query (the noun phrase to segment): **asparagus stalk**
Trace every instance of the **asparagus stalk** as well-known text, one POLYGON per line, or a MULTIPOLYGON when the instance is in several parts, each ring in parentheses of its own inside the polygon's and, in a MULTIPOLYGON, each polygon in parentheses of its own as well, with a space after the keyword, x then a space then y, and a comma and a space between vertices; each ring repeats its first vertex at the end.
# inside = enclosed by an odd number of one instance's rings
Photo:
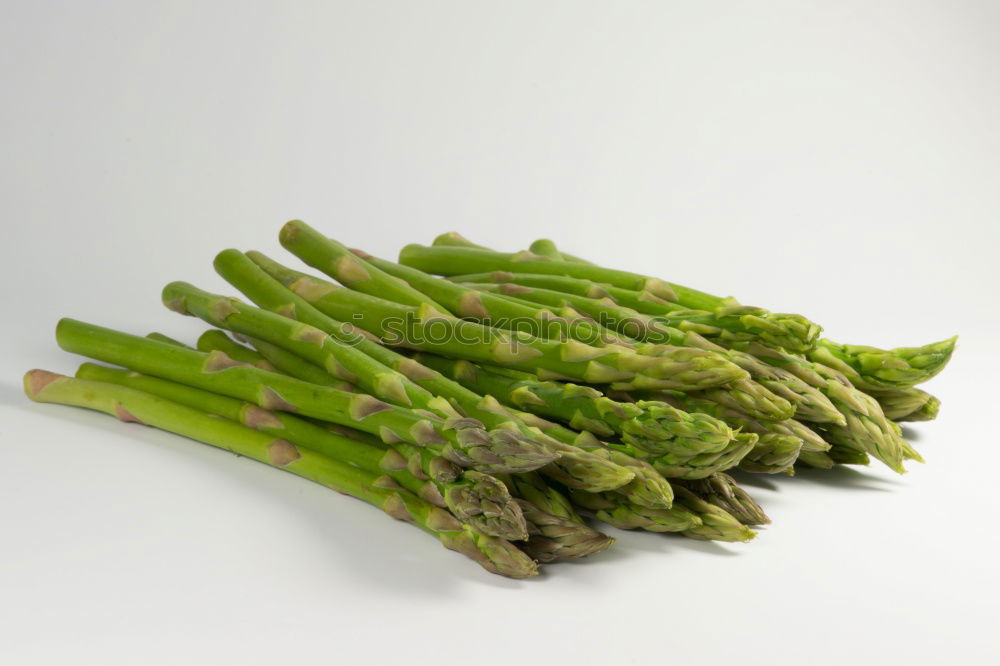
POLYGON ((465 418, 441 419, 431 414, 393 406, 369 395, 348 393, 335 388, 315 385, 237 362, 220 352, 204 353, 180 348, 70 319, 62 319, 57 326, 57 342, 66 350, 144 373, 248 401, 264 408, 298 412, 303 415, 354 427, 378 436, 386 443, 401 441, 424 447, 461 466, 472 467, 485 472, 523 471, 537 468, 552 461, 554 455, 536 443, 508 430, 487 431, 477 420, 465 418))
POLYGON ((170 344, 181 347, 187 347, 189 346, 173 338, 158 332, 151 332, 145 336, 149 339, 170 344))
POLYGON ((708 311, 719 318, 711 322, 693 322, 726 331, 740 339, 753 339, 757 337, 795 352, 805 351, 810 348, 821 330, 819 326, 800 315, 771 313, 761 308, 738 305, 731 299, 718 297, 673 283, 665 283, 661 280, 628 274, 624 280, 619 272, 593 265, 570 261, 561 261, 529 252, 507 254, 471 247, 425 247, 410 244, 401 250, 399 262, 428 272, 451 276, 473 273, 498 271, 558 275, 582 279, 640 292, 645 291, 660 299, 672 301, 685 308, 708 311))
POLYGON ((234 341, 221 330, 208 329, 196 341, 196 349, 205 352, 213 350, 217 350, 227 354, 231 358, 237 361, 251 365, 267 371, 275 372, 276 368, 267 360, 253 350, 234 341))
POLYGON ((744 525, 751 526, 769 524, 771 520, 753 498, 744 490, 738 486, 735 480, 727 474, 720 472, 700 480, 692 481, 681 481, 677 483, 705 501, 715 505, 724 510, 744 525))
POLYGON ((656 278, 652 278, 629 272, 603 268, 597 266, 560 261, 525 251, 516 253, 501 253, 470 247, 428 247, 412 244, 401 249, 399 263, 431 273, 450 275, 498 270, 563 275, 596 281, 630 289, 644 290, 668 301, 676 301, 676 295, 668 283, 656 278))
POLYGON ((538 337, 549 339, 570 339, 597 347, 614 344, 633 348, 636 343, 584 317, 568 318, 554 314, 562 308, 552 309, 503 297, 493 293, 478 291, 447 280, 435 277, 417 269, 380 259, 355 249, 355 253, 372 265, 392 276, 404 280, 429 298, 441 303, 457 316, 475 320, 497 328, 525 332, 538 337))
POLYGON ((934 396, 918 388, 911 387, 909 388, 874 392, 870 394, 877 400, 887 418, 897 422, 906 421, 926 421, 935 419, 940 407, 940 400, 934 396))
MULTIPOLYGON (((349 324, 342 323, 320 312, 261 269, 255 262, 267 262, 266 257, 257 253, 243 254, 235 250, 227 250, 216 256, 215 267, 221 275, 262 308, 282 313, 314 326, 361 351, 382 364, 397 371, 432 394, 443 397, 458 405, 466 415, 485 421, 490 428, 515 427, 523 434, 534 437, 535 431, 528 430, 523 422, 512 414, 494 410, 492 403, 415 361, 362 336, 349 324)), ((548 448, 560 454, 558 458, 545 467, 544 473, 569 487, 595 491, 611 490, 629 482, 635 477, 634 473, 603 458, 551 439, 544 439, 548 448)))
MULTIPOLYGON (((750 380, 746 377, 735 379, 722 386, 709 387, 703 390, 711 391, 721 400, 725 400, 761 418, 776 420, 790 418, 795 412, 795 407, 790 400, 776 394, 763 385, 750 380)), ((643 354, 656 356, 676 354, 679 349, 698 348, 713 352, 726 354, 725 350, 708 342, 695 333, 682 331, 673 327, 636 321, 635 328, 658 326, 656 335, 642 334, 632 329, 632 334, 645 339, 653 338, 661 342, 647 344, 638 350, 643 354)), ((661 379, 650 379, 642 375, 631 380, 614 382, 612 386, 617 389, 659 389, 698 390, 684 384, 661 379)), ((817 398, 814 391, 801 391, 801 382, 790 382, 784 377, 787 388, 784 392, 794 399, 807 403, 807 407, 824 409, 828 407, 827 414, 837 412, 820 394, 817 398)), ((764 374, 771 383, 782 383, 774 371, 764 374)), ((715 356, 719 361, 736 362, 728 354, 715 356)), ((737 363, 740 367, 751 365, 744 354, 737 363)), ((764 364, 756 363, 753 368, 743 368, 761 374, 761 368, 764 364)))
POLYGON ((691 414, 659 402, 622 403, 612 400, 593 388, 579 385, 540 381, 530 374, 505 369, 479 366, 463 361, 455 361, 421 353, 415 358, 421 363, 447 375, 479 394, 489 394, 514 407, 561 421, 576 430, 588 431, 599 437, 621 437, 623 441, 639 449, 656 454, 680 449, 693 454, 722 450, 734 438, 731 429, 719 420, 704 414, 691 414))
POLYGON ((568 305, 625 335, 649 342, 663 342, 670 338, 665 326, 695 332, 723 343, 754 341, 797 352, 809 349, 814 341, 819 329, 799 315, 772 313, 760 308, 737 305, 720 307, 711 312, 662 306, 667 312, 654 317, 621 305, 608 297, 598 299, 509 283, 493 284, 471 282, 464 285, 488 293, 499 293, 527 301, 551 306, 568 305))
POLYGON ((636 354, 627 348, 610 345, 597 348, 573 340, 557 341, 503 331, 446 315, 424 304, 417 308, 405 306, 340 287, 286 268, 255 253, 250 257, 262 268, 318 309, 334 319, 347 319, 391 345, 409 347, 451 356, 538 372, 550 378, 570 378, 594 384, 647 378, 653 382, 669 382, 671 387, 706 388, 747 376, 744 371, 702 350, 678 349, 670 356, 649 357, 636 354))
POLYGON ((906 389, 930 379, 940 372, 950 360, 957 340, 956 336, 951 338, 919 347, 909 348, 904 347, 888 350, 867 346, 839 344, 827 339, 818 340, 814 349, 809 351, 808 358, 840 371, 858 388, 867 391, 877 391, 906 389))
POLYGON ((315 384, 335 387, 350 391, 358 390, 354 386, 335 377, 322 367, 318 366, 282 347, 252 336, 237 334, 240 339, 252 346, 259 356, 271 364, 279 372, 315 384))
MULTIPOLYGON (((406 305, 416 306, 429 301, 428 297, 404 282, 399 281, 355 255, 347 248, 336 241, 327 237, 300 220, 293 220, 284 225, 279 234, 279 239, 283 247, 309 265, 332 277, 342 284, 360 292, 382 297, 406 305)), ((442 306, 430 301, 430 306, 440 311, 445 311, 442 306)))
MULTIPOLYGON (((332 376, 359 385, 376 397, 401 406, 429 408, 447 419, 457 415, 446 402, 430 404, 431 396, 426 396, 426 391, 408 382, 398 373, 383 366, 353 347, 341 344, 321 330, 293 319, 245 304, 235 299, 209 293, 183 282, 172 282, 163 289, 162 300, 170 309, 185 315, 199 317, 208 323, 245 335, 253 336, 279 346, 322 367, 332 376)), ((265 369, 273 371, 274 367, 269 363, 265 369)))
MULTIPOLYGON (((300 448, 306 448, 343 463, 353 465, 370 473, 388 475, 404 488, 432 504, 448 509, 457 518, 483 533, 511 540, 527 539, 527 529, 522 512, 502 483, 488 475, 472 471, 461 472, 457 469, 430 477, 414 474, 410 460, 418 458, 427 451, 405 445, 390 448, 373 439, 362 441, 333 433, 318 425, 286 413, 266 410, 246 402, 138 373, 85 363, 78 369, 77 378, 125 386, 240 423, 246 426, 281 438, 300 448)), ((427 465, 433 469, 450 464, 440 458, 427 465)))
POLYGON ((489 571, 515 578, 531 577, 537 573, 537 567, 531 559, 507 541, 481 534, 463 525, 446 511, 427 502, 400 487, 388 477, 374 474, 336 461, 310 450, 226 419, 215 418, 203 412, 128 387, 68 377, 41 370, 32 370, 24 376, 25 393, 34 401, 72 405, 104 412, 127 422, 136 422, 172 432, 224 449, 292 473, 370 503, 395 518, 412 522, 436 537, 447 547, 470 556, 489 571))

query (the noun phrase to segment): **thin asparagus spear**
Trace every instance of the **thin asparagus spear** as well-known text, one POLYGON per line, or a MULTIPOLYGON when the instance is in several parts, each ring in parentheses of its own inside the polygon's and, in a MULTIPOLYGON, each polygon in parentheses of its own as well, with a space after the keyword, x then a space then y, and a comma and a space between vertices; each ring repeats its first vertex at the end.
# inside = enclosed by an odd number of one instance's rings
MULTIPOLYGON (((488 475, 472 471, 462 472, 456 468, 431 478, 421 478, 410 471, 410 459, 427 453, 416 447, 398 444, 393 449, 372 438, 362 441, 333 433, 318 425, 286 413, 267 410, 240 400, 133 372, 86 363, 77 370, 77 378, 125 386, 240 423, 246 426, 281 438, 300 448, 307 448, 346 464, 350 464, 373 474, 386 474, 409 491, 434 505, 449 509, 455 517, 483 533, 511 540, 527 539, 527 530, 522 513, 502 483, 488 475)), ((443 460, 438 460, 430 465, 434 467, 450 464, 443 460)))
POLYGON ((465 418, 445 420, 430 414, 393 406, 368 395, 350 393, 329 387, 315 385, 237 362, 220 352, 204 353, 189 350, 69 319, 62 319, 57 326, 57 342, 66 350, 144 373, 252 402, 264 408, 298 412, 303 415, 351 426, 378 436, 387 443, 402 441, 427 448, 459 465, 489 472, 533 470, 551 461, 552 454, 519 434, 505 430, 487 431, 477 420, 465 418))
POLYGON ((537 573, 537 567, 531 559, 507 541, 484 535, 464 526, 446 511, 427 502, 400 487, 388 477, 380 476, 340 463, 310 450, 226 419, 215 418, 205 413, 128 387, 67 377, 41 370, 32 370, 24 376, 25 393, 33 400, 71 405, 101 411, 128 422, 136 422, 176 433, 238 454, 290 472, 372 504, 395 518, 412 522, 438 538, 447 547, 470 556, 489 571, 516 578, 530 577, 537 573))
POLYGON ((401 249, 399 263, 417 268, 425 272, 447 275, 499 270, 565 275, 607 283, 620 287, 647 291, 668 301, 676 300, 676 295, 670 286, 664 281, 630 272, 603 268, 597 266, 558 261, 529 252, 501 253, 471 247, 428 247, 412 244, 401 249))

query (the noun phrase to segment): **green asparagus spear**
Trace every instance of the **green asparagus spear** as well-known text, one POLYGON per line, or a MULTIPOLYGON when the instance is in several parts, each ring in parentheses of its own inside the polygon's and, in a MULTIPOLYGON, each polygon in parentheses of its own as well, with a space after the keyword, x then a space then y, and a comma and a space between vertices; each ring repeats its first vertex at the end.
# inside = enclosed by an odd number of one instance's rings
POLYGON ((720 472, 700 480, 690 481, 678 481, 679 485, 687 489, 701 499, 717 506, 727 512, 744 525, 751 526, 769 524, 771 521, 758 504, 746 491, 739 487, 734 479, 727 474, 720 472))
POLYGON ((678 505, 687 509, 697 515, 700 520, 700 524, 684 530, 683 534, 691 538, 732 542, 746 542, 751 540, 757 535, 732 515, 722 508, 701 498, 694 493, 683 487, 676 488, 678 505))
MULTIPOLYGON (((428 297, 366 262, 339 243, 327 237, 300 220, 293 220, 284 225, 279 234, 280 244, 307 264, 323 272, 352 289, 407 305, 416 306, 429 301, 428 297)), ((445 311, 441 305, 431 302, 430 306, 440 311, 445 311)))
MULTIPOLYGON (((335 434, 316 424, 283 412, 266 410, 246 402, 138 373, 85 363, 78 369, 77 378, 127 386, 196 409, 241 423, 246 426, 281 438, 300 448, 307 448, 346 464, 351 464, 370 473, 388 475, 405 488, 432 504, 449 509, 455 517, 485 534, 513 540, 527 539, 527 530, 522 513, 502 483, 488 475, 472 471, 460 472, 457 468, 431 477, 414 474, 410 461, 428 452, 404 444, 391 448, 372 438, 364 441, 335 434)), ((437 459, 427 466, 437 469, 450 463, 437 459)))
POLYGON ((524 303, 487 292, 478 291, 428 274, 416 269, 377 258, 357 250, 353 250, 370 264, 392 276, 404 280, 429 298, 441 303, 456 315, 484 323, 494 327, 524 332, 545 339, 569 339, 595 346, 615 344, 633 348, 636 343, 582 316, 572 319, 556 315, 556 311, 530 303, 524 303))
POLYGON ((500 368, 479 366, 463 361, 454 361, 421 353, 415 360, 447 375, 479 394, 489 394, 514 407, 561 421, 576 430, 585 430, 599 437, 621 437, 623 441, 645 451, 656 454, 680 449, 694 454, 709 451, 720 451, 732 440, 733 434, 729 427, 717 419, 701 414, 691 414, 658 402, 620 403, 606 397, 594 388, 571 384, 540 381, 531 374, 500 368))
POLYGON ((701 520, 698 515, 685 507, 675 506, 668 508, 652 508, 631 504, 623 496, 613 493, 590 493, 572 490, 570 496, 574 503, 593 512, 598 519, 620 529, 639 529, 655 532, 684 532, 701 526, 701 520))
POLYGON ((940 406, 940 400, 934 396, 918 388, 911 387, 909 388, 874 392, 870 393, 878 402, 887 418, 897 422, 906 421, 926 421, 936 419, 940 406))
POLYGON ((499 270, 564 275, 608 283, 619 287, 647 291, 668 301, 676 301, 676 295, 670 286, 664 281, 629 272, 603 268, 598 266, 558 261, 526 251, 515 253, 499 253, 481 249, 465 247, 428 247, 412 244, 401 249, 399 263, 417 268, 425 272, 443 275, 452 275, 499 270))
POLYGON ((519 505, 526 520, 529 536, 528 540, 519 546, 523 551, 540 562, 547 563, 556 561, 577 559, 607 549, 615 543, 614 539, 580 522, 544 511, 536 505, 519 497, 516 501, 519 505))
POLYGON ((553 341, 491 328, 443 314, 424 304, 418 308, 404 306, 346 289, 283 267, 256 253, 250 256, 262 268, 318 309, 334 319, 347 320, 376 335, 388 344, 408 347, 546 374, 550 377, 570 378, 592 383, 605 383, 647 377, 652 381, 671 382, 671 387, 705 388, 748 376, 730 363, 701 350, 680 348, 671 356, 641 356, 626 348, 609 345, 598 349, 573 340, 553 341))
POLYGON ((221 330, 208 329, 198 339, 196 343, 196 349, 205 352, 213 350, 222 351, 232 359, 272 372, 277 371, 273 365, 253 350, 234 341, 221 330))
POLYGON ((245 400, 266 408, 298 412, 303 415, 351 426, 378 436, 387 443, 402 441, 427 448, 459 465, 487 472, 520 471, 535 469, 551 461, 555 454, 517 433, 506 430, 487 431, 480 422, 467 418, 441 419, 431 414, 393 406, 368 395, 350 393, 329 387, 315 385, 237 362, 220 352, 204 353, 184 349, 69 319, 62 319, 57 326, 57 342, 66 350, 144 373, 245 400))
POLYGON ((938 374, 950 360, 957 340, 956 336, 946 340, 914 348, 903 347, 887 350, 866 346, 839 344, 827 339, 818 340, 814 349, 809 351, 808 357, 812 360, 838 370, 848 377, 856 387, 866 391, 905 389, 926 381, 938 374))
POLYGON ((41 370, 32 370, 24 376, 25 393, 33 400, 77 406, 104 412, 127 422, 136 422, 176 433, 238 454, 293 473, 379 507, 392 517, 412 522, 441 540, 446 547, 470 556, 489 571, 516 578, 530 577, 538 572, 532 560, 507 541, 484 535, 464 526, 446 511, 427 502, 400 487, 388 477, 376 475, 336 461, 310 450, 226 419, 215 418, 203 412, 124 386, 71 378, 41 370))
MULTIPOLYGON (((321 329, 345 344, 349 344, 386 366, 403 374, 410 380, 435 395, 443 397, 458 405, 467 416, 488 421, 488 428, 515 426, 523 435, 534 436, 519 419, 508 413, 491 412, 492 405, 483 398, 415 361, 362 336, 351 325, 342 323, 323 314, 261 269, 255 262, 268 263, 266 257, 257 253, 243 254, 235 250, 226 250, 216 257, 215 265, 218 272, 253 301, 263 308, 290 316, 321 329)), ((546 439, 544 444, 561 455, 545 468, 545 473, 567 486, 592 491, 612 490, 630 482, 635 477, 634 473, 605 459, 554 440, 546 439)))
POLYGON ((887 419, 875 399, 855 388, 843 374, 822 364, 755 343, 750 344, 739 348, 765 362, 784 368, 822 391, 845 417, 845 424, 815 424, 815 428, 828 443, 852 448, 859 452, 869 453, 900 474, 906 470, 902 466, 904 445, 898 425, 887 419))

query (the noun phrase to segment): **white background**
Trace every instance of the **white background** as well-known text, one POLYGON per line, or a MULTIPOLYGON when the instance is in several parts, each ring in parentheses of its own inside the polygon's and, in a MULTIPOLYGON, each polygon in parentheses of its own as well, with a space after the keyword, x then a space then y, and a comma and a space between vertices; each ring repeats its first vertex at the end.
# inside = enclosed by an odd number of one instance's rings
POLYGON ((993 612, 998 589, 997 409, 1000 182, 1000 4, 985 1, 807 2, 6 2, 0 20, 0 300, 4 307, 0 364, 0 660, 7 664, 190 664, 396 661, 412 663, 751 663, 794 664, 988 662, 1000 657, 993 612), (748 546, 714 545, 654 535, 620 533, 617 548, 588 562, 550 566, 539 579, 519 583, 487 575, 418 531, 318 486, 183 439, 78 410, 30 403, 20 394, 19 376, 33 366, 71 373, 80 360, 58 351, 51 332, 61 315, 141 333, 156 329, 192 340, 202 327, 161 307, 159 287, 175 278, 222 290, 210 259, 225 246, 278 252, 277 228, 299 216, 348 244, 390 257, 402 246, 454 229, 496 248, 519 249, 540 235, 555 238, 575 253, 815 319, 838 341, 889 346, 918 344, 960 333, 961 345, 949 370, 928 385, 945 403, 939 421, 908 429, 929 461, 900 478, 879 468, 753 479, 754 491, 775 522, 748 546))

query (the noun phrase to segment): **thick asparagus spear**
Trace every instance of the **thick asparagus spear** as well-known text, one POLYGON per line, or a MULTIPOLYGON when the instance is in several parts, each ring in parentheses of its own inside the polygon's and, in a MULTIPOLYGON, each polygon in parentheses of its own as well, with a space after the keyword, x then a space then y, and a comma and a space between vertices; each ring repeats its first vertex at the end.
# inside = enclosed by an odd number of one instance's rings
MULTIPOLYGON (((408 490, 434 505, 449 509, 455 517, 484 533, 511 540, 527 539, 527 530, 523 515, 502 483, 488 475, 472 471, 452 470, 449 475, 437 474, 430 478, 421 478, 412 472, 410 460, 427 452, 415 447, 397 444, 393 449, 371 438, 364 442, 333 433, 318 425, 284 412, 270 411, 240 400, 133 372, 87 363, 78 369, 77 378, 127 386, 196 409, 241 423, 246 426, 281 438, 300 448, 307 448, 346 464, 350 464, 373 474, 386 474, 408 490)), ((436 469, 447 461, 439 460, 430 464, 436 469)))
POLYGON ((704 478, 716 472, 728 470, 738 465, 743 458, 755 448, 759 437, 756 433, 738 432, 733 439, 722 451, 705 453, 692 456, 673 452, 656 455, 651 455, 623 443, 605 443, 612 449, 646 461, 652 465, 660 474, 668 479, 699 479, 704 478))
POLYGON ((720 472, 700 480, 690 481, 678 481, 678 484, 687 489, 703 500, 715 505, 724 510, 745 525, 750 526, 769 524, 771 520, 753 498, 741 488, 731 476, 720 472))
POLYGON ((415 358, 421 363, 453 378, 479 394, 489 394, 514 407, 565 423, 574 429, 588 431, 599 437, 621 437, 626 443, 653 454, 682 450, 694 454, 710 451, 720 451, 732 440, 733 434, 730 428, 716 418, 702 414, 692 414, 658 402, 623 403, 612 400, 593 388, 580 385, 541 381, 531 374, 500 368, 479 366, 463 361, 455 361, 421 353, 415 358))
MULTIPOLYGON (((496 413, 483 398, 415 361, 360 335, 354 327, 327 316, 302 299, 261 269, 250 257, 235 250, 227 250, 216 256, 215 267, 222 276, 262 308, 287 315, 319 328, 337 339, 356 348, 382 364, 405 375, 408 379, 435 395, 443 397, 458 405, 466 415, 489 422, 487 427, 515 427, 524 434, 534 437, 535 432, 527 431, 521 420, 508 413, 496 413)), ((567 486, 592 491, 610 490, 631 482, 635 475, 626 468, 582 450, 547 438, 544 443, 561 456, 545 467, 545 473, 567 486)), ((250 253, 256 261, 266 261, 262 254, 250 253)))
MULTIPOLYGON (((293 220, 284 225, 279 234, 280 244, 307 264, 327 274, 352 289, 407 305, 416 306, 429 300, 427 296, 419 292, 405 282, 399 281, 355 255, 346 247, 324 235, 300 220, 293 220)), ((440 311, 445 311, 442 306, 431 301, 431 306, 440 311)))
POLYGON ((934 396, 918 388, 911 387, 909 388, 874 392, 871 394, 878 402, 887 418, 897 422, 908 421, 926 421, 936 419, 940 406, 940 400, 934 396))
POLYGON ((827 339, 820 339, 808 354, 810 359, 840 371, 857 387, 866 391, 896 390, 909 388, 932 378, 942 370, 951 358, 957 340, 957 336, 919 347, 884 350, 868 346, 839 344, 827 339))
POLYGON ((388 477, 376 475, 336 461, 310 450, 226 419, 215 418, 203 412, 124 386, 71 378, 41 370, 33 370, 25 375, 25 392, 32 400, 77 406, 104 412, 127 422, 136 422, 176 433, 238 454, 293 473, 379 507, 392 517, 411 522, 439 538, 446 547, 470 556, 489 571, 516 578, 530 577, 537 573, 537 567, 531 559, 507 541, 484 535, 464 526, 448 512, 425 501, 400 487, 388 477))
POLYGON ((551 462, 553 454, 536 443, 508 430, 487 431, 477 420, 465 418, 441 419, 431 414, 393 406, 369 395, 348 393, 335 388, 315 385, 237 362, 220 352, 205 353, 189 350, 69 319, 62 319, 57 326, 57 342, 66 350, 148 374, 249 401, 266 408, 288 411, 357 428, 378 436, 387 443, 402 441, 427 448, 459 465, 489 472, 530 470, 551 462))

